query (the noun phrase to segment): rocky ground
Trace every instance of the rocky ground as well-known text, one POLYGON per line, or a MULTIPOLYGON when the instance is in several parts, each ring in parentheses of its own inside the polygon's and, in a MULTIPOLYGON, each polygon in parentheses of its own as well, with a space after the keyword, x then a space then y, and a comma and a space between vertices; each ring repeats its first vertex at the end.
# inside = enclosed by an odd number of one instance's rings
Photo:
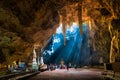
POLYGON ((104 70, 96 69, 82 69, 80 68, 76 69, 72 68, 68 70, 64 69, 57 69, 52 71, 48 71, 42 72, 39 74, 27 80, 103 80, 103 75, 102 77, 101 72, 104 70))

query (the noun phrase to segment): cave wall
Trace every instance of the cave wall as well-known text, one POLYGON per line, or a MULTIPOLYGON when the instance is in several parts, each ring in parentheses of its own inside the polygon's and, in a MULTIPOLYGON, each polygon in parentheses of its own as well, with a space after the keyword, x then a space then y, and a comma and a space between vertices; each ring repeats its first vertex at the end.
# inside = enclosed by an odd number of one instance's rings
MULTIPOLYGON (((47 40, 49 36, 53 34, 56 28, 56 24, 57 26, 59 22, 59 17, 57 11, 57 9, 52 9, 57 5, 52 2, 53 1, 41 0, 1 0, 0 3, 0 63, 4 63, 6 64, 10 63, 15 60, 20 60, 18 59, 25 60, 29 56, 32 51, 33 47, 35 43, 41 45, 40 47, 45 45, 45 41, 47 40)), ((57 7, 58 9, 60 8, 58 7, 57 7)))
MULTIPOLYGON (((0 63, 9 63, 15 60, 21 59, 25 59, 32 52, 33 46, 37 46, 37 44, 40 48, 45 45, 46 41, 50 35, 51 36, 54 33, 59 24, 59 17, 58 10, 62 8, 65 4, 66 6, 66 1, 64 0, 15 0, 1 0, 0 3, 0 63)), ((120 57, 120 51, 119 53, 120 45, 120 40, 119 42, 120 36, 120 18, 120 13, 119 15, 120 9, 120 1, 118 0, 83 0, 83 8, 88 12, 84 14, 87 14, 91 22, 91 26, 90 39, 91 52, 96 54, 97 52, 97 55, 102 57, 105 59, 104 62, 109 62, 109 57, 113 62, 115 61, 119 61, 120 57), (112 56, 115 56, 113 60, 111 59, 110 54, 112 54, 112 56)), ((73 3, 77 3, 77 0, 74 1, 72 0, 69 1, 73 3)))
MULTIPOLYGON (((90 39, 92 50, 93 52, 97 52, 99 56, 103 57, 105 63, 106 62, 115 62, 120 61, 120 53, 119 51, 120 47, 119 43, 120 44, 119 40, 120 38, 119 33, 120 35, 120 29, 119 25, 120 26, 119 22, 120 14, 119 16, 120 8, 118 5, 120 5, 120 1, 118 0, 111 0, 113 1, 105 0, 99 0, 94 3, 98 3, 98 5, 94 7, 88 6, 88 14, 91 18, 92 20, 92 24, 95 24, 95 26, 93 26, 92 31, 94 31, 94 35, 91 36, 90 39)), ((89 4, 91 4, 96 5, 93 3, 93 2, 89 4)), ((90 0, 92 1, 94 0, 90 0)))

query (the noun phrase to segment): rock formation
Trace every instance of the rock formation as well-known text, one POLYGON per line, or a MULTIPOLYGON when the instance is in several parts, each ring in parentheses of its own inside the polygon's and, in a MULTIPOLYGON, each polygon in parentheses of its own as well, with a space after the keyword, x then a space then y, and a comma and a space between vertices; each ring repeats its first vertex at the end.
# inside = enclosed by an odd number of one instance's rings
MULTIPOLYGON (((70 1, 64 0, 1 0, 0 3, 0 63, 6 63, 6 64, 10 63, 15 60, 21 59, 23 60, 27 58, 30 54, 32 52, 33 46, 39 47, 40 48, 44 46, 48 37, 55 33, 55 31, 58 26, 60 21, 59 12, 61 9, 70 4, 72 5, 78 3, 78 1, 76 0, 68 0, 70 1)), ((119 52, 120 46, 120 40, 119 42, 120 36, 120 9, 119 4, 120 6, 120 1, 118 0, 83 0, 83 12, 84 14, 82 15, 89 23, 91 25, 90 30, 90 38, 89 40, 91 48, 91 52, 103 57, 104 61, 105 62, 109 62, 109 57, 111 62, 120 60, 120 50, 119 52), (111 59, 114 58, 113 60, 111 59)), ((85 22, 84 18, 82 22, 85 22)), ((75 13, 78 9, 74 9, 76 10, 75 13)), ((77 17, 79 16, 74 16, 77 17)))

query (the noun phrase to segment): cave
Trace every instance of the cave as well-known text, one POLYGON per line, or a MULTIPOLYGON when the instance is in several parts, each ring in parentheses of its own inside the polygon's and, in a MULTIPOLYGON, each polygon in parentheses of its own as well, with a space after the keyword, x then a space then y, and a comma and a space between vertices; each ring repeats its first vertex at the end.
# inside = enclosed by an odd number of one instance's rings
POLYGON ((120 9, 120 1, 118 0, 63 0, 0 0, 0 75, 3 73, 8 74, 8 71, 7 71, 10 66, 14 67, 16 66, 18 67, 20 63, 26 63, 21 65, 26 65, 27 68, 38 70, 38 68, 42 65, 66 65, 71 64, 73 67, 76 66, 79 68, 96 68, 102 67, 102 69, 107 68, 114 64, 116 65, 120 65, 120 13, 119 15, 120 9))

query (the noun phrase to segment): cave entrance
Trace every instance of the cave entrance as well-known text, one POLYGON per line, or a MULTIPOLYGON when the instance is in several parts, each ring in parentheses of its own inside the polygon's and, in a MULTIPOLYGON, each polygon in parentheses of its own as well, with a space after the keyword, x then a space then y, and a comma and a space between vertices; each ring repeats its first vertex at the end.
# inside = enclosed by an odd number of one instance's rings
POLYGON ((52 38, 51 40, 45 49, 43 53, 43 60, 45 64, 60 64, 61 61, 64 61, 65 65, 66 63, 70 63, 74 65, 89 65, 89 57, 90 53, 89 49, 88 36, 88 27, 87 27, 88 25, 84 23, 82 25, 83 29, 83 33, 84 34, 80 35, 80 31, 79 26, 75 23, 73 23, 71 27, 67 26, 66 33, 66 37, 64 37, 62 29, 63 28, 62 24, 57 28, 56 33, 57 34, 52 35, 51 38, 52 38), (66 43, 64 46, 64 38, 66 38, 66 43))
POLYGON ((89 44, 88 40, 89 36, 88 34, 89 30, 88 23, 89 25, 89 19, 86 14, 86 10, 85 8, 83 12, 82 1, 75 3, 72 4, 68 2, 67 3, 64 7, 59 10, 58 13, 60 17, 60 24, 58 28, 56 30, 56 34, 52 35, 50 40, 49 43, 44 50, 43 55, 43 60, 45 64, 60 64, 61 61, 64 61, 65 65, 66 63, 70 63, 74 65, 89 65, 90 57, 89 59, 90 53, 89 44))

